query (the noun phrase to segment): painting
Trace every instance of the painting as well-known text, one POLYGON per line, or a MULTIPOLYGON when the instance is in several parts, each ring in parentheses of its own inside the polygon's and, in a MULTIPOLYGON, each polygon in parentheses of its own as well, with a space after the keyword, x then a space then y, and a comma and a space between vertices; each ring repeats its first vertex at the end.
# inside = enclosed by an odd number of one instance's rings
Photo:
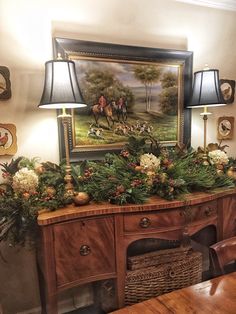
MULTIPOLYGON (((88 158, 98 159, 107 152, 118 151, 124 146, 129 136, 151 136, 158 140, 164 145, 174 145, 178 143, 189 143, 190 135, 190 112, 185 107, 188 101, 191 88, 192 66, 192 52, 130 46, 126 46, 67 39, 55 38, 54 43, 55 56, 59 53, 64 57, 74 61, 76 67, 77 79, 85 102, 87 107, 72 110, 72 119, 69 131, 69 137, 70 153, 72 160, 88 158)), ((62 158, 64 154, 63 139, 63 133, 60 129, 60 149, 62 158)))
POLYGON ((0 124, 0 156, 9 155, 14 155, 17 151, 17 145, 16 130, 16 126, 13 124, 0 124))
POLYGON ((235 88, 235 80, 221 79, 220 80, 220 86, 222 94, 226 104, 229 104, 234 102, 235 88))
POLYGON ((220 117, 218 118, 217 129, 217 138, 220 140, 231 139, 233 138, 234 126, 234 117, 220 117))
POLYGON ((10 72, 8 68, 4 66, 0 66, 0 100, 6 100, 10 98, 11 96, 11 87, 10 76, 10 72))

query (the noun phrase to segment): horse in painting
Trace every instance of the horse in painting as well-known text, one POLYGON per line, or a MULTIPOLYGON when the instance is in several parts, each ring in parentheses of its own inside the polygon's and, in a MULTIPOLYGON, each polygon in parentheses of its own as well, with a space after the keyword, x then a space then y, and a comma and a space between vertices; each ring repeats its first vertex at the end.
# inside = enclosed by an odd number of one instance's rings
POLYGON ((114 125, 113 108, 111 103, 107 104, 103 109, 103 111, 102 112, 98 103, 97 103, 93 105, 91 109, 97 126, 98 124, 98 122, 101 117, 105 117, 109 128, 114 125))

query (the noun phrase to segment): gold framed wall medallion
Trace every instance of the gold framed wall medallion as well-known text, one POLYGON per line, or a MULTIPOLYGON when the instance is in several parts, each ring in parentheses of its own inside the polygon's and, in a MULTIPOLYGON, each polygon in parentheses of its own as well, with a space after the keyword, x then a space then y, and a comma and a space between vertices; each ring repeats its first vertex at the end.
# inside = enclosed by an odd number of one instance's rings
POLYGON ((0 122, 0 156, 7 155, 14 155, 17 151, 17 143, 16 130, 16 126, 13 124, 1 124, 0 122))
POLYGON ((233 138, 234 122, 234 117, 220 117, 218 118, 217 129, 217 138, 220 140, 227 139, 231 139, 233 138))

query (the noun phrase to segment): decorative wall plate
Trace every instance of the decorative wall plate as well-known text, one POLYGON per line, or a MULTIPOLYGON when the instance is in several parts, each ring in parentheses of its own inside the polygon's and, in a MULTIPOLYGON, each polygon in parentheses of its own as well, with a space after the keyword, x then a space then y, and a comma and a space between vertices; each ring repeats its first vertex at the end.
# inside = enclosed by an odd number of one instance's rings
POLYGON ((219 140, 226 139, 231 139, 233 138, 234 122, 234 117, 221 117, 218 119, 217 132, 217 137, 219 140))
POLYGON ((234 102, 235 88, 235 81, 233 80, 221 79, 220 82, 220 86, 222 94, 224 99, 227 104, 232 103, 234 102))
POLYGON ((16 126, 12 124, 0 124, 0 155, 14 155, 17 151, 17 145, 16 130, 16 126))
POLYGON ((10 98, 11 96, 11 89, 10 76, 10 72, 8 68, 4 66, 0 66, 0 100, 6 100, 10 98))

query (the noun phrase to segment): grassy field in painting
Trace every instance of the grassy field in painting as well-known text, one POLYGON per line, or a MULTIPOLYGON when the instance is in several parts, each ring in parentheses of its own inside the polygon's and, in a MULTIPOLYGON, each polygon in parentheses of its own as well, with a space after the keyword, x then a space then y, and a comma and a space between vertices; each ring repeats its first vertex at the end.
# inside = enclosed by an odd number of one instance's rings
MULTIPOLYGON (((91 124, 95 125, 95 122, 93 116, 83 115, 75 115, 74 119, 75 131, 75 140, 76 146, 85 146, 83 145, 93 146, 111 144, 117 144, 126 142, 128 135, 124 135, 116 134, 115 130, 120 124, 114 116, 115 122, 112 128, 109 129, 105 117, 100 117, 99 122, 99 126, 102 130, 102 137, 105 139, 97 139, 87 135, 91 124)), ((155 138, 161 141, 177 141, 177 116, 172 116, 152 114, 141 112, 139 113, 129 113, 125 124, 132 126, 136 125, 138 121, 142 122, 146 121, 150 125, 153 127, 152 134, 155 138)), ((129 133, 129 135, 138 135, 141 133, 138 131, 134 131, 129 133)))

